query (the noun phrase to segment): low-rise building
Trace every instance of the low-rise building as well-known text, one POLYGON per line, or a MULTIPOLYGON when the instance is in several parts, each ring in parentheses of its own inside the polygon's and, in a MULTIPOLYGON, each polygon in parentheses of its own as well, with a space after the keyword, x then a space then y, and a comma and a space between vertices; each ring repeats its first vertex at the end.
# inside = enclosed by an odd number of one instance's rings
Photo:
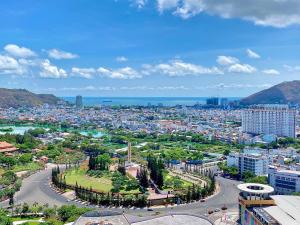
POLYGON ((231 153, 227 158, 227 166, 233 166, 238 167, 240 176, 241 175, 247 171, 252 172, 254 175, 259 176, 267 175, 268 173, 268 168, 270 161, 268 156, 264 154, 260 153, 252 153, 248 152, 250 153, 231 153))
POLYGON ((7 142, 0 142, 0 153, 9 153, 14 152, 18 150, 16 147, 11 144, 7 142))
POLYGON ((272 166, 270 166, 268 176, 269 184, 274 188, 276 193, 279 194, 291 194, 296 192, 300 192, 300 171, 289 170, 272 166))
POLYGON ((249 183, 241 184, 237 187, 240 189, 239 204, 239 224, 244 225, 300 225, 300 196, 272 195, 274 189, 267 185, 249 183))
POLYGON ((252 172, 254 175, 259 176, 267 175, 268 173, 269 160, 268 156, 262 154, 256 153, 249 154, 242 153, 239 157, 239 173, 242 174, 247 171, 252 172))
POLYGON ((239 165, 239 155, 241 154, 237 153, 230 153, 227 157, 227 166, 232 167, 238 167, 239 165))

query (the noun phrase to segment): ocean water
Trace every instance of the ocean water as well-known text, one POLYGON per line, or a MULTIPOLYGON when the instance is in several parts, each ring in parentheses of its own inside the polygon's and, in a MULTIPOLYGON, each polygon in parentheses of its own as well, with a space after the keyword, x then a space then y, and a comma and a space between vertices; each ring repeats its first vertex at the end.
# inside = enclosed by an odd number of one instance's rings
MULTIPOLYGON (((83 97, 83 105, 86 106, 98 106, 102 105, 121 106, 144 106, 151 105, 158 106, 156 105, 170 106, 183 105, 187 106, 191 106, 197 104, 205 104, 206 102, 207 97, 83 97)), ((61 97, 65 100, 69 102, 74 104, 76 98, 74 97, 61 97)), ((227 97, 228 101, 240 100, 239 99, 241 98, 235 97, 227 97)))

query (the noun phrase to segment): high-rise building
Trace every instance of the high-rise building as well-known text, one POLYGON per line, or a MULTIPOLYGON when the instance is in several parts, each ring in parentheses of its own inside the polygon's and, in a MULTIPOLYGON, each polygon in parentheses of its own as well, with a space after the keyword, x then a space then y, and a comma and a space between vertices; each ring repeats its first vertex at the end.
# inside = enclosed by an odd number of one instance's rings
POLYGON ((76 96, 76 108, 82 108, 83 106, 82 96, 76 96))
POLYGON ((295 120, 296 114, 295 110, 289 109, 288 105, 277 105, 258 105, 248 109, 245 109, 242 113, 242 128, 243 132, 254 134, 273 134, 282 137, 295 137, 295 120))
POLYGON ((300 171, 296 171, 278 168, 273 166, 269 166, 269 172, 268 176, 269 184, 270 185, 274 188, 276 193, 279 194, 292 194, 298 192, 300 192, 300 171))
POLYGON ((228 103, 228 98, 221 98, 220 101, 220 105, 224 107, 227 106, 228 106, 229 102, 228 103))
POLYGON ((214 106, 218 106, 219 104, 219 98, 215 97, 210 97, 212 98, 207 98, 206 103, 207 105, 214 106))

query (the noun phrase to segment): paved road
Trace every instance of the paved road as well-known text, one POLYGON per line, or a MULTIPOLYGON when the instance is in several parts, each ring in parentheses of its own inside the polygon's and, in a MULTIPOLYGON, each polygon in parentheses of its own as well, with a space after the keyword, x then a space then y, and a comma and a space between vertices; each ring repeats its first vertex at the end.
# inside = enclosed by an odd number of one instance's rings
MULTIPOLYGON (((30 204, 37 202, 40 204, 45 204, 47 203, 51 206, 55 205, 59 206, 67 204, 75 204, 79 206, 83 206, 76 202, 70 202, 64 197, 60 195, 53 191, 49 184, 51 175, 51 169, 47 169, 37 173, 23 180, 22 186, 19 192, 15 196, 15 204, 26 202, 30 204)), ((168 208, 158 208, 154 211, 162 213, 169 212, 169 211, 178 212, 191 213, 201 215, 206 214, 208 210, 218 208, 220 208, 225 205, 230 209, 237 210, 238 202, 238 191, 237 187, 238 182, 236 181, 225 179, 221 177, 217 177, 217 181, 220 185, 221 189, 218 194, 208 199, 204 203, 199 202, 168 208)), ((135 210, 131 209, 118 209, 126 212, 132 215, 137 215, 150 216, 154 214, 154 212, 138 209, 135 210)), ((8 207, 8 201, 0 203, 1 207, 8 207)))
MULTIPOLYGON (((223 178, 221 177, 217 177, 217 182, 219 183, 221 188, 219 193, 209 198, 204 202, 197 202, 184 205, 180 205, 172 208, 171 210, 175 212, 187 212, 197 214, 206 214, 208 210, 213 210, 217 208, 222 208, 225 204, 228 209, 238 210, 238 198, 239 192, 237 188, 237 184, 241 183, 240 182, 223 178)), ((166 211, 166 207, 159 209, 155 209, 155 211, 166 211)), ((168 212, 171 208, 167 209, 168 212)))
MULTIPOLYGON (((116 153, 121 152, 127 152, 128 150, 128 146, 126 146, 126 147, 114 150, 116 151, 114 152, 118 152, 116 153)), ((143 147, 147 145, 147 142, 144 142, 137 145, 131 147, 137 148, 138 148, 138 149, 143 147)))
MULTIPOLYGON (((15 204, 25 203, 32 204, 37 201, 40 204, 49 204, 49 206, 53 206, 56 205, 58 206, 71 203, 67 201, 67 199, 53 191, 49 184, 51 176, 51 168, 44 170, 36 173, 23 180, 21 190, 15 194, 15 204)), ((8 205, 8 201, 7 201, 0 203, 0 206, 5 207, 9 206, 8 205)))
MULTIPOLYGON (((223 178, 221 177, 217 177, 217 182, 220 184, 221 188, 220 192, 216 195, 209 198, 204 202, 197 202, 184 205, 181 205, 174 207, 163 208, 155 209, 151 212, 147 211, 142 211, 137 209, 135 210, 125 210, 129 219, 136 222, 144 220, 146 218, 148 219, 156 217, 156 213, 160 213, 160 215, 168 214, 169 212, 180 213, 192 214, 197 215, 206 215, 208 212, 208 210, 214 210, 217 208, 221 209, 225 204, 229 211, 238 212, 238 198, 239 192, 237 186, 240 182, 223 178)), ((213 222, 221 217, 222 217, 222 212, 218 212, 208 216, 213 222)))

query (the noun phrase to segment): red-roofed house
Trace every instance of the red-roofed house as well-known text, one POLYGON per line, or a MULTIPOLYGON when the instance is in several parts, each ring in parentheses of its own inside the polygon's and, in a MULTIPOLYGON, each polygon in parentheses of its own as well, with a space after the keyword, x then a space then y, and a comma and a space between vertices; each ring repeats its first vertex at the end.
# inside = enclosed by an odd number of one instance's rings
POLYGON ((0 142, 0 153, 5 153, 14 152, 18 150, 16 147, 9 143, 5 142, 0 142))

